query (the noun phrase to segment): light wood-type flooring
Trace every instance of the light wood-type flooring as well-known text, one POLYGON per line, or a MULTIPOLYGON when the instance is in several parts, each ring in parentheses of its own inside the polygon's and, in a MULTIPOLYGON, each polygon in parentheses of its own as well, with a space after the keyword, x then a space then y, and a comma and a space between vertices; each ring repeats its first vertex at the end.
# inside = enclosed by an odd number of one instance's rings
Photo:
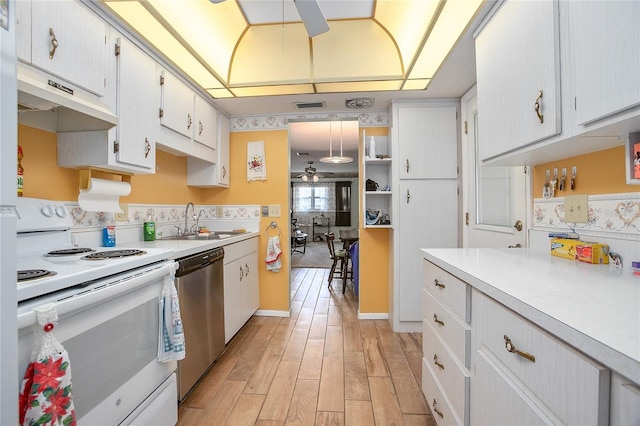
POLYGON ((358 320, 356 301, 351 287, 342 295, 340 279, 333 280, 333 292, 327 289, 328 269, 300 268, 291 271, 292 314, 290 318, 253 316, 228 345, 227 349, 180 406, 178 425, 386 425, 436 425, 420 389, 421 377, 422 333, 394 333, 386 320, 358 320))

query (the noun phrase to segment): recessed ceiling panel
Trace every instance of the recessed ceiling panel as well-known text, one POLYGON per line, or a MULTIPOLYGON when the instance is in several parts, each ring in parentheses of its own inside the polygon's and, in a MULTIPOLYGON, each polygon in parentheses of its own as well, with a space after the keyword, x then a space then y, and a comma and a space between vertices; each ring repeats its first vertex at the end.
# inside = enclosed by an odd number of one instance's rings
POLYGON ((329 32, 313 38, 313 76, 315 82, 354 81, 388 79, 397 79, 403 77, 403 65, 397 49, 390 36, 380 25, 370 20, 357 20, 355 21, 331 21, 329 32))
MULTIPOLYGON (((301 22, 301 19, 294 4, 293 0, 237 0, 248 22, 253 25, 266 24, 274 24, 285 22, 301 22)), ((334 19, 349 19, 370 18, 372 15, 374 0, 318 0, 319 6, 327 20, 334 19)))
POLYGON ((316 89, 318 93, 356 92, 373 92, 378 91, 399 90, 403 81, 401 80, 392 80, 390 81, 373 81, 351 82, 340 82, 316 84, 316 89))
POLYGON ((286 95, 297 94, 314 93, 313 86, 310 84, 301 84, 297 85, 266 86, 245 87, 235 88, 232 89, 236 96, 253 96, 286 95))
POLYGON ((214 70, 223 71, 220 76, 224 79, 237 41, 241 36, 247 25, 245 20, 237 4, 233 1, 227 1, 218 4, 214 4, 207 0, 174 1, 154 0, 151 3, 158 12, 214 70))
POLYGON ((262 85, 302 83, 311 82, 311 68, 309 60, 309 39, 303 24, 286 24, 283 29, 277 26, 255 26, 250 28, 240 41, 234 56, 229 75, 230 86, 262 85))

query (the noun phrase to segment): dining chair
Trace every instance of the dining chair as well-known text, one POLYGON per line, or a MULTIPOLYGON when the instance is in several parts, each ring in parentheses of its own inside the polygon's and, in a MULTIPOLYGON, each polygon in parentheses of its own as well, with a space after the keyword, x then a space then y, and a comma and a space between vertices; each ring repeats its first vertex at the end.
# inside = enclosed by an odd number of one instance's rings
POLYGON ((342 279, 342 293, 344 294, 346 289, 348 261, 349 255, 347 250, 341 249, 336 250, 334 244, 335 237, 334 233, 325 233, 324 235, 327 242, 332 263, 328 280, 328 287, 331 291, 331 285, 333 280, 336 275, 342 279), (338 262, 340 262, 340 268, 338 272, 337 269, 338 262))

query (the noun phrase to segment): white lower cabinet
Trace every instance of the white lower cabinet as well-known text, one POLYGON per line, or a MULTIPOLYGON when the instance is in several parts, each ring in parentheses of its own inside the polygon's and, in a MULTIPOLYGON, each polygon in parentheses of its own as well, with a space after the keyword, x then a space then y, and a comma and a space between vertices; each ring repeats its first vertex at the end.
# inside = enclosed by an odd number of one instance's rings
POLYGON ((423 323, 423 365, 422 376, 423 392, 438 425, 470 424, 469 413, 470 373, 469 374, 471 327, 469 323, 470 305, 470 286, 427 261, 423 261, 423 281, 422 301, 423 323))
POLYGON ((610 419, 610 426, 640 425, 640 386, 620 375, 614 372, 611 376, 611 396, 610 419))
POLYGON ((555 337, 502 304, 492 299, 454 274, 454 270, 446 270, 425 259, 423 263, 423 335, 422 390, 438 425, 460 424, 469 425, 522 425, 551 424, 586 425, 640 425, 640 387, 555 337))
POLYGON ((606 368, 565 344, 479 291, 472 290, 472 315, 473 331, 472 335, 471 394, 471 424, 559 424, 586 425, 607 424, 609 420, 609 389, 610 371, 606 368))
POLYGON ((236 243, 225 246, 224 269, 224 293, 225 343, 228 343, 231 339, 257 310, 259 306, 258 254, 258 238, 256 237, 236 243))

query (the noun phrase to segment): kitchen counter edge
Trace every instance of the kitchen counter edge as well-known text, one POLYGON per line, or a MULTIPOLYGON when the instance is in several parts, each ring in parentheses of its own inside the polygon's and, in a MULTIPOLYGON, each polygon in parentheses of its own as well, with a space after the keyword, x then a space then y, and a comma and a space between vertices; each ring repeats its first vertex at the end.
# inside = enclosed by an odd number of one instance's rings
POLYGON ((158 239, 154 241, 140 241, 131 243, 123 244, 122 247, 134 247, 142 249, 147 248, 169 249, 174 251, 172 259, 176 260, 212 249, 222 247, 256 237, 260 235, 260 231, 248 231, 248 232, 230 237, 221 239, 207 240, 166 240, 158 239))

